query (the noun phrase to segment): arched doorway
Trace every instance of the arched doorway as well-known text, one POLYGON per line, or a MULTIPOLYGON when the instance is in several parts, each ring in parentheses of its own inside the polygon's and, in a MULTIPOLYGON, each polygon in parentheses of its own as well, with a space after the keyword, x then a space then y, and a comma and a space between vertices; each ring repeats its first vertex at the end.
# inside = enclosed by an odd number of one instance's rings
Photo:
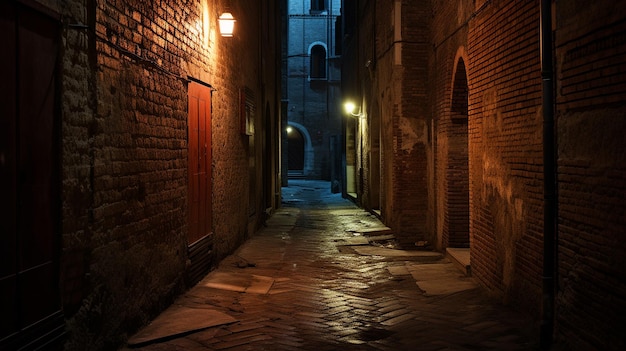
POLYGON ((446 194, 447 200, 446 216, 445 220, 447 224, 447 247, 468 248, 470 244, 469 235, 469 178, 468 155, 468 85, 465 64, 463 58, 459 58, 457 62, 453 80, 450 121, 448 132, 448 149, 446 175, 447 190, 446 194))
POLYGON ((296 128, 289 126, 287 131, 288 143, 288 170, 290 176, 303 175, 304 167, 304 138, 301 132, 296 128))
POLYGON ((310 173, 314 162, 314 153, 310 135, 305 127, 298 123, 289 121, 287 128, 287 152, 288 176, 291 178, 307 177, 310 173))

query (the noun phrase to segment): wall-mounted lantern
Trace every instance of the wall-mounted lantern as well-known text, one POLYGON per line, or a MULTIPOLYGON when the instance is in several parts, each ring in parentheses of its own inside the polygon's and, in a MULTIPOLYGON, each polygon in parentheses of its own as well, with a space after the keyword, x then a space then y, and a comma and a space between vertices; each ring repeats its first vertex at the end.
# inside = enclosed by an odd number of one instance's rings
POLYGON ((221 36, 224 37, 233 37, 234 28, 236 20, 230 12, 224 12, 218 19, 219 27, 221 36))
POLYGON ((346 113, 352 116, 357 117, 362 117, 362 114, 359 106, 358 112, 354 113, 357 108, 357 106, 352 101, 348 101, 344 103, 344 109, 346 113))

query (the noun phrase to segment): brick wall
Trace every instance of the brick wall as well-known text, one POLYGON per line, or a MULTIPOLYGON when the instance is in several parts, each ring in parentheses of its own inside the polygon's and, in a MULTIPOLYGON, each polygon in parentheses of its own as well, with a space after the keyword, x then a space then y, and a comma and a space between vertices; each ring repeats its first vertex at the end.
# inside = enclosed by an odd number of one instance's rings
MULTIPOLYGON (((87 24, 89 30, 65 27, 62 81, 63 144, 63 227, 62 286, 70 336, 67 349, 111 349, 123 342, 127 332, 133 332, 166 306, 185 287, 183 277, 188 268, 187 245, 188 217, 187 127, 187 78, 193 78, 211 85, 215 90, 212 96, 213 210, 214 264, 232 251, 257 228, 268 203, 275 206, 274 152, 262 152, 272 147, 279 125, 279 60, 272 48, 278 48, 273 19, 280 11, 262 12, 259 4, 231 2, 230 9, 238 19, 235 38, 221 38, 216 31, 216 19, 223 7, 220 1, 186 1, 174 3, 111 0, 95 2, 69 2, 63 13, 66 22, 87 24), (254 92, 256 109, 255 136, 241 134, 239 108, 239 89, 249 87, 254 92), (260 13, 271 14, 265 22, 260 21, 260 13), (265 54, 260 49, 261 41, 269 48, 265 54), (261 65, 262 54, 270 64, 261 65)), ((276 3, 266 5, 276 11, 276 3)))
MULTIPOLYGON (((372 50, 364 49, 362 60, 358 65, 363 69, 363 76, 373 75, 372 106, 378 106, 379 110, 374 112, 373 118, 380 118, 380 175, 381 211, 385 223, 393 229, 400 242, 413 246, 415 242, 426 239, 427 185, 427 173, 426 169, 428 140, 427 140, 429 109, 427 96, 428 60, 430 11, 427 3, 402 1, 400 14, 396 16, 395 2, 376 3, 376 9, 371 20, 376 23, 375 45, 369 33, 362 33, 362 40, 367 40, 361 46, 372 50), (398 27, 394 29, 394 17, 399 19, 398 27), (371 67, 364 68, 366 60, 371 60, 371 67)), ((362 173, 369 174, 366 168, 362 173)))
MULTIPOLYGON (((62 101, 61 107, 62 121, 62 199, 62 214, 63 246, 61 258, 61 285, 63 304, 65 313, 71 315, 79 309, 87 288, 88 282, 86 274, 89 270, 88 253, 92 231, 90 223, 92 217, 93 185, 91 181, 93 158, 91 144, 94 131, 95 91, 94 81, 96 73, 94 69, 95 59, 93 48, 93 39, 85 31, 65 28, 62 35, 65 41, 61 72, 62 80, 62 101)), ((58 9, 64 20, 73 23, 92 23, 95 19, 95 11, 85 11, 81 2, 71 1, 65 11, 58 9)))
MULTIPOLYGON (((543 140, 542 87, 539 39, 539 1, 430 1, 430 5, 402 2, 402 21, 409 20, 411 28, 403 28, 402 38, 418 46, 402 45, 401 66, 394 45, 394 2, 376 2, 376 13, 363 13, 360 45, 345 56, 349 65, 356 65, 359 77, 350 76, 349 86, 362 89, 369 118, 380 118, 381 142, 381 192, 383 220, 404 238, 420 239, 420 230, 426 227, 424 236, 439 248, 460 244, 456 219, 469 214, 472 275, 497 298, 537 317, 541 314, 543 243, 543 140), (458 206, 462 194, 469 194, 469 210, 458 206), (375 52, 372 69, 362 69, 371 52, 375 52), (461 78, 459 62, 464 63, 467 84, 461 78), (418 45, 425 36, 429 42, 428 48, 418 45), (421 202, 420 197, 428 197, 428 208, 421 202), (467 127, 462 123, 467 107, 467 127), (377 33, 375 43, 370 36, 371 31, 377 33), (463 94, 468 93, 467 106, 463 94)), ((566 349, 623 349, 626 306, 623 271, 625 246, 626 173, 624 148, 626 23, 624 4, 606 0, 593 3, 554 1, 555 36, 558 203, 558 277, 556 305, 556 340, 566 349)), ((374 181, 364 169, 361 193, 368 195, 374 181)), ((373 148, 372 135, 364 135, 364 155, 373 148)), ((376 132, 370 123, 361 129, 365 134, 376 132)), ((361 2, 363 12, 374 2, 361 2)), ((372 166, 366 157, 361 163, 364 168, 372 166)))
POLYGON ((400 215, 395 224, 398 233, 409 245, 426 239, 426 218, 428 193, 426 180, 427 148, 428 144, 427 135, 428 124, 430 113, 427 96, 428 54, 431 47, 429 42, 430 30, 429 24, 431 15, 428 3, 408 1, 402 1, 402 36, 406 42, 402 44, 402 57, 403 67, 395 72, 401 77, 401 94, 399 98, 399 109, 396 113, 398 127, 395 131, 394 140, 396 148, 396 158, 394 167, 397 175, 394 185, 394 197, 400 211, 396 211, 400 215))
POLYGON ((624 131, 626 131, 626 106, 624 100, 626 92, 626 72, 624 68, 626 52, 626 7, 623 2, 597 1, 592 3, 580 2, 557 2, 555 44, 556 48, 558 173, 559 220, 558 225, 558 262, 557 329, 558 341, 568 349, 577 350, 599 349, 608 350, 624 349, 626 343, 623 330, 626 325, 626 276, 624 272, 626 245, 626 160, 624 131))
POLYGON ((429 192, 430 229, 431 239, 440 250, 449 246, 464 247, 469 246, 468 219, 469 215, 467 149, 468 144, 467 119, 467 98, 467 83, 463 81, 467 76, 467 70, 462 69, 467 65, 467 39, 468 21, 474 9, 472 3, 468 1, 453 3, 445 1, 432 2, 433 10, 432 39, 434 49, 429 64, 431 86, 430 95, 434 119, 430 133, 431 153, 433 160, 429 162, 430 175, 429 192), (455 109, 455 100, 458 105, 455 109))
POLYGON ((484 4, 469 23, 468 43, 469 112, 470 217, 472 274, 489 289, 505 301, 513 300, 538 314, 541 291, 542 229, 542 160, 541 83, 539 59, 539 1, 524 2, 492 1, 484 4))

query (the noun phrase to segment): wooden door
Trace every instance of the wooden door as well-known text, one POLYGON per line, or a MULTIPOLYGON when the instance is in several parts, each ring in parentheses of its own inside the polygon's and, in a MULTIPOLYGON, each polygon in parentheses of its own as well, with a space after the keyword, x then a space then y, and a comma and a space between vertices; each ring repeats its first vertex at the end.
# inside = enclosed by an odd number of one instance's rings
POLYGON ((62 326, 61 303, 59 285, 60 225, 59 163, 58 150, 57 86, 58 20, 13 2, 1 2, 0 7, 0 37, 5 51, 0 60, 0 115, 0 261, 0 349, 31 347, 52 348, 62 326))
POLYGON ((188 96, 189 101, 188 112, 188 153, 189 195, 189 223, 188 244, 191 245, 209 234, 212 230, 212 168, 211 145, 211 88, 192 81, 189 85, 188 96))
POLYGON ((16 221, 17 217, 16 160, 16 138, 17 108, 16 103, 17 95, 16 48, 16 25, 15 20, 16 12, 13 6, 6 3, 0 3, 0 40, 7 49, 7 54, 0 55, 0 185, 1 189, 0 206, 0 312, 0 340, 7 336, 18 331, 18 310, 16 306, 17 294, 17 226, 16 221))

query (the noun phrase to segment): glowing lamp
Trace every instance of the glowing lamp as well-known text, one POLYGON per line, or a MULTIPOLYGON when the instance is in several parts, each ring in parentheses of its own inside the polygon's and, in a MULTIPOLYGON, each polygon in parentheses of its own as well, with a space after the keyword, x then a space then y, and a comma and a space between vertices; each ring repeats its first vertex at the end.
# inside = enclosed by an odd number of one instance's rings
POLYGON ((347 113, 353 115, 355 110, 356 106, 353 102, 349 101, 344 103, 344 108, 346 112, 347 113))
POLYGON ((221 36, 224 37, 233 37, 234 28, 236 20, 234 19, 233 15, 229 12, 224 12, 218 19, 219 27, 221 36))

